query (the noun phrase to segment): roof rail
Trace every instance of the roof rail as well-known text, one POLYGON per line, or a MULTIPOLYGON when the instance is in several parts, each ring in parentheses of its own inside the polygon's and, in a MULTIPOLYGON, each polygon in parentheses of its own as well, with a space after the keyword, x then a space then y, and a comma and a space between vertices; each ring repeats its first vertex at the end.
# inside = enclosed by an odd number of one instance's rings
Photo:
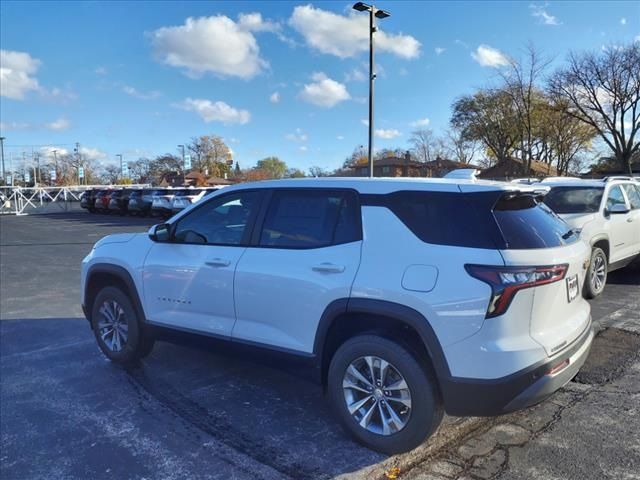
POLYGON ((550 177, 546 177, 541 180, 541 182, 553 182, 557 181, 560 182, 570 180, 581 180, 583 179, 579 177, 565 176, 554 176, 550 177))
POLYGON ((607 182, 617 180, 634 180, 634 178, 629 176, 608 176, 603 178, 603 181, 607 182))

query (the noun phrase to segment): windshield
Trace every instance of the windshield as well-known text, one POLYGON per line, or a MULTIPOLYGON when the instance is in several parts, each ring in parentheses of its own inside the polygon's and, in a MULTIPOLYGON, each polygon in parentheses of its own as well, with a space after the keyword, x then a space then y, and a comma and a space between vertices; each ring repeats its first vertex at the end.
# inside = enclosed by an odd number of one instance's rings
POLYGON ((544 197, 544 203, 556 213, 561 214, 594 213, 599 210, 604 190, 604 187, 566 187, 555 187, 544 197))

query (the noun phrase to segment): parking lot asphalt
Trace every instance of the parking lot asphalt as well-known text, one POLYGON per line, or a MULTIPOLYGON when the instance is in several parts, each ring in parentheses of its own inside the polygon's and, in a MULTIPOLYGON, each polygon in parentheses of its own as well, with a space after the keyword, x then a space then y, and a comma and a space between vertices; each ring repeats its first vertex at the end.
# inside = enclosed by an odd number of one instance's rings
MULTIPOLYGON (((139 367, 126 371, 105 361, 80 310, 79 271, 81 260, 101 236, 118 232, 145 231, 155 220, 90 214, 84 213, 0 218, 0 430, 1 434, 0 477, 5 478, 283 478, 298 479, 346 477, 381 478, 391 465, 421 465, 433 453, 426 447, 391 459, 356 445, 345 435, 331 416, 319 387, 261 362, 159 342, 151 355, 139 367)), ((633 321, 640 305, 640 275, 636 269, 611 273, 604 295, 592 302, 594 319, 607 323, 633 321)), ((452 445, 481 423, 448 418, 430 445, 452 445)))

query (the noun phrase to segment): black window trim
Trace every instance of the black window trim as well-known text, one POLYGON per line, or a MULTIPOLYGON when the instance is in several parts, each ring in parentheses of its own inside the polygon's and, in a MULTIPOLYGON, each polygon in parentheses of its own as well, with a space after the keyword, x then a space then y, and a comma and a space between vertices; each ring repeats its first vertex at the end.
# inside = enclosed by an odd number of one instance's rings
POLYGON ((363 241, 361 202, 361 195, 357 190, 352 188, 318 187, 278 187, 265 189, 268 191, 262 201, 262 206, 256 219, 248 248, 288 250, 314 250, 363 241), (319 246, 290 246, 286 247, 282 246, 265 245, 261 245, 260 241, 267 213, 271 204, 273 195, 276 191, 313 192, 321 191, 352 194, 354 196, 356 212, 356 230, 357 234, 355 239, 348 241, 319 246))
POLYGON ((225 192, 220 195, 216 195, 210 198, 198 205, 183 216, 171 223, 170 232, 170 239, 167 243, 178 245, 195 245, 203 247, 219 246, 232 247, 238 247, 245 248, 249 246, 256 224, 256 220, 262 210, 266 195, 265 189, 259 188, 248 188, 225 192), (211 243, 181 242, 175 241, 175 231, 179 223, 185 218, 214 201, 241 194, 249 193, 254 192, 261 194, 258 201, 261 205, 251 213, 247 221, 247 227, 246 227, 241 240, 239 244, 219 243, 211 243))

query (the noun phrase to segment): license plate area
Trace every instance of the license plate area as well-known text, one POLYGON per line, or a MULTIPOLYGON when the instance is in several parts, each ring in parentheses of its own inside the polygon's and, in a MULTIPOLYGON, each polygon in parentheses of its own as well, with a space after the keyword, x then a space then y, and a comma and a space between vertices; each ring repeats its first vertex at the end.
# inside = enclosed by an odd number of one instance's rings
POLYGON ((569 304, 577 297, 579 292, 578 281, 578 275, 576 274, 566 279, 567 291, 567 296, 569 304))

